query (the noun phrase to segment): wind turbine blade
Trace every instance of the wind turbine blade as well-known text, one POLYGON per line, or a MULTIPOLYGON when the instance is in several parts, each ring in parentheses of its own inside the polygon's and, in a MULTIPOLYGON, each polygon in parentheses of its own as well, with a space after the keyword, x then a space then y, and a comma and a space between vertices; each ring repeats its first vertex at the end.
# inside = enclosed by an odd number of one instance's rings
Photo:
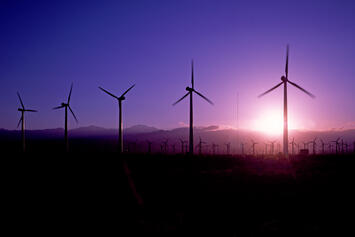
POLYGON ((214 103, 206 97, 200 93, 195 90, 193 91, 204 99, 209 103, 212 105, 214 105, 214 103))
POLYGON ((267 94, 273 90, 277 88, 285 82, 282 82, 278 84, 272 88, 265 92, 259 95, 258 98, 259 98, 267 94))
POLYGON ((133 85, 122 94, 121 97, 122 97, 132 89, 135 85, 136 84, 133 85))
POLYGON ((194 89, 194 64, 192 59, 191 66, 191 81, 192 89, 194 89))
POLYGON ((286 77, 288 80, 288 65, 289 51, 289 45, 287 45, 286 61, 285 70, 286 77))
POLYGON ((27 109, 24 111, 33 112, 39 112, 37 110, 27 109))
POLYGON ((315 96, 311 93, 307 91, 298 85, 288 80, 288 82, 302 91, 308 95, 312 98, 315 98, 315 96))
POLYGON ((189 92, 187 93, 181 98, 172 105, 174 106, 181 101, 191 93, 189 92))
POLYGON ((22 115, 18 123, 17 128, 18 128, 21 123, 21 122, 23 118, 22 115))
POLYGON ((120 99, 118 97, 111 93, 101 87, 98 88, 100 89, 109 95, 117 99, 120 99))
POLYGON ((65 107, 62 105, 60 106, 54 107, 53 110, 59 109, 65 107))
POLYGON ((68 98, 68 102, 67 103, 69 104, 72 92, 73 84, 72 82, 71 86, 68 98))
POLYGON ((74 118, 77 123, 78 123, 78 121, 73 111, 69 105, 68 107, 74 118))
POLYGON ((20 101, 22 108, 25 109, 23 102, 20 96, 19 92, 17 92, 17 95, 20 101))

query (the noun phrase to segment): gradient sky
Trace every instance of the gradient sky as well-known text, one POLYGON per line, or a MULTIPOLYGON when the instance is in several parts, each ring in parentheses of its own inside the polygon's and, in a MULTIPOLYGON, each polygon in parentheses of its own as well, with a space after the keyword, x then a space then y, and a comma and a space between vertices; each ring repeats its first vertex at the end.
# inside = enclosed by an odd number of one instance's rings
POLYGON ((239 127, 254 128, 256 124, 262 123, 264 117, 282 117, 283 94, 281 88, 259 100, 257 95, 279 83, 284 72, 286 43, 290 43, 289 79, 315 94, 317 99, 312 99, 294 87, 289 87, 289 119, 293 127, 304 129, 323 129, 355 127, 355 79, 355 1, 209 1, 205 0, 171 1, 147 0, 143 1, 0 1, 0 101, 1 105, 0 128, 15 129, 20 115, 16 108, 20 107, 15 91, 20 92, 26 106, 41 111, 36 114, 27 114, 27 128, 32 129, 63 127, 64 111, 54 111, 50 109, 65 101, 72 81, 74 85, 71 105, 79 120, 78 126, 71 117, 68 127, 95 125, 110 128, 117 127, 118 106, 116 101, 105 94, 96 87, 101 86, 118 95, 135 83, 136 87, 129 92, 123 104, 124 127, 139 124, 144 124, 166 129, 178 127, 188 123, 188 99, 173 107, 172 103, 184 95, 186 86, 190 84, 190 62, 193 57, 195 64, 195 88, 215 102, 215 107, 195 96, 195 126, 217 125, 236 127, 236 99, 239 92, 239 127))

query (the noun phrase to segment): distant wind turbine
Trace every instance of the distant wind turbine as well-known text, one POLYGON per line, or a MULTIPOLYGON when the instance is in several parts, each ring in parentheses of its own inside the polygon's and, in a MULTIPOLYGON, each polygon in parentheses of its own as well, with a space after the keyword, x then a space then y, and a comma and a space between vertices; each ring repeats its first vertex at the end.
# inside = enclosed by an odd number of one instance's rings
POLYGON ((313 155, 317 154, 316 153, 316 147, 317 143, 316 142, 317 138, 315 138, 315 139, 309 142, 309 144, 312 144, 313 155))
POLYGON ((21 112, 21 117, 18 123, 17 127, 19 127, 19 126, 21 122, 21 128, 22 146, 22 151, 24 152, 26 150, 25 139, 25 120, 24 113, 27 112, 38 112, 35 110, 29 109, 25 109, 25 107, 21 98, 19 92, 17 92, 17 95, 19 99, 21 106, 22 107, 17 110, 21 112))
POLYGON ((272 88, 258 96, 259 98, 267 94, 277 88, 283 84, 284 86, 284 120, 283 139, 283 151, 285 156, 288 157, 288 122, 287 103, 287 83, 289 83, 294 86, 296 87, 308 95, 313 98, 315 98, 315 96, 298 85, 288 80, 288 64, 289 46, 287 45, 286 63, 285 70, 285 76, 281 77, 282 82, 278 84, 272 88))
POLYGON ((339 144, 340 137, 338 138, 334 141, 330 141, 333 142, 334 142, 336 146, 335 149, 336 147, 336 154, 338 154, 339 150, 339 146, 340 142, 339 144))
POLYGON ((125 100, 125 95, 136 85, 134 84, 129 88, 119 97, 109 92, 101 87, 98 88, 100 89, 109 95, 117 99, 119 106, 119 129, 118 146, 118 152, 121 153, 123 152, 123 134, 122 129, 123 125, 122 120, 122 101, 125 100))
POLYGON ((291 143, 290 141, 290 143, 292 146, 292 155, 294 155, 295 154, 294 149, 295 144, 296 144, 294 140, 294 136, 291 143))
POLYGON ((251 139, 252 145, 251 146, 253 154, 254 157, 256 153, 255 152, 255 146, 259 143, 257 143, 252 140, 251 139))
POLYGON ((181 101, 189 95, 190 95, 190 116, 189 135, 189 154, 192 155, 193 155, 193 148, 194 150, 193 141, 193 93, 195 93, 201 97, 205 100, 212 105, 213 105, 213 102, 200 93, 194 89, 194 71, 193 62, 192 60, 191 67, 192 72, 191 75, 191 89, 190 87, 186 87, 186 91, 188 91, 183 97, 176 101, 173 105, 175 105, 181 101))
POLYGON ((78 123, 78 121, 73 111, 70 106, 70 101, 72 92, 73 84, 72 82, 70 90, 68 97, 67 103, 62 102, 60 106, 52 108, 55 110, 63 108, 65 108, 65 135, 64 133, 65 139, 65 145, 67 153, 69 151, 68 138, 68 107, 76 122, 78 123))
POLYGON ((200 136, 199 138, 199 142, 197 146, 199 150, 199 155, 202 155, 202 148, 203 144, 206 144, 206 142, 203 142, 200 136))
POLYGON ((150 155, 151 151, 152 142, 148 140, 146 140, 146 141, 148 145, 148 152, 150 155))

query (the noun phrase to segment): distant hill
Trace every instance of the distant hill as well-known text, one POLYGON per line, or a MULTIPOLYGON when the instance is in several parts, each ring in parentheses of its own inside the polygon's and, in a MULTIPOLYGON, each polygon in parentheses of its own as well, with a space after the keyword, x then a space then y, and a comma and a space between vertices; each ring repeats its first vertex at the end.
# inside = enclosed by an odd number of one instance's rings
MULTIPOLYGON (((212 142, 219 145, 220 151, 225 150, 227 143, 231 143, 231 152, 240 150, 241 143, 245 143, 245 150, 250 149, 251 139, 258 143, 257 149, 262 150, 266 146, 265 143, 276 140, 276 143, 282 144, 282 135, 270 136, 259 132, 248 130, 220 129, 217 125, 205 127, 194 127, 194 142, 196 146, 201 138, 206 148, 211 147, 212 142)), ((188 127, 182 127, 169 130, 162 130, 154 127, 142 125, 137 125, 124 129, 124 141, 126 147, 131 145, 140 146, 142 150, 146 149, 147 141, 153 142, 153 150, 160 150, 160 145, 164 141, 168 140, 169 146, 174 146, 177 150, 181 148, 181 141, 188 141, 188 137, 189 131, 188 127)), ((301 147, 303 147, 303 142, 311 142, 315 137, 319 148, 322 139, 326 143, 336 140, 339 136, 345 142, 351 145, 351 150, 355 139, 355 129, 349 130, 310 131, 305 131, 289 130, 289 142, 295 137, 295 142, 302 144, 301 147)), ((89 126, 73 129, 69 131, 69 139, 79 139, 82 144, 90 144, 84 139, 90 140, 91 144, 102 143, 106 144, 111 143, 113 147, 117 143, 118 129, 110 129, 94 126, 89 126)), ((56 140, 61 141, 64 134, 63 128, 54 128, 56 129, 33 130, 26 131, 26 136, 28 141, 41 140, 56 140)), ((18 145, 21 135, 19 130, 12 130, 0 129, 0 142, 4 147, 6 143, 13 141, 18 145)))

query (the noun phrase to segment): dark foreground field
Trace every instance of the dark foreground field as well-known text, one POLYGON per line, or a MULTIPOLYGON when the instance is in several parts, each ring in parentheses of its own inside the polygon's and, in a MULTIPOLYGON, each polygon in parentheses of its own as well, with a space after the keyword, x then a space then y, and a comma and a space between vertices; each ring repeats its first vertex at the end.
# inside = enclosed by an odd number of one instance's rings
POLYGON ((291 161, 255 158, 221 157, 149 156, 138 155, 119 158, 113 153, 101 153, 95 154, 81 153, 65 155, 42 155, 35 157, 30 154, 14 157, 10 155, 3 155, 1 168, 2 180, 2 206, 3 226, 14 235, 21 233, 47 236, 56 234, 67 235, 92 234, 102 236, 110 234, 123 236, 136 235, 184 236, 188 235, 235 236, 317 236, 324 235, 355 236, 355 196, 354 192, 355 172, 355 156, 322 156, 298 158, 291 161))

